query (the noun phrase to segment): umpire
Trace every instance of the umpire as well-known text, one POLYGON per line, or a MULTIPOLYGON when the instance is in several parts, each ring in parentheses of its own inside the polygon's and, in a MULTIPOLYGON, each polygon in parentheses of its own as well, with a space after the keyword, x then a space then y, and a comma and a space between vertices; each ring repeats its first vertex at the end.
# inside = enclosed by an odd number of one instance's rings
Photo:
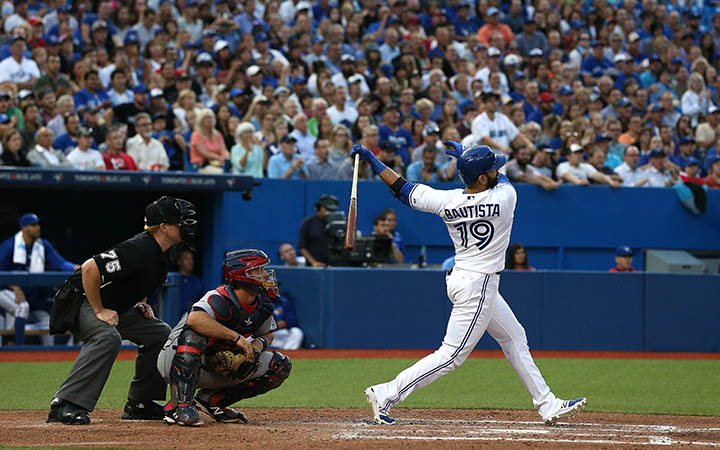
POLYGON ((94 409, 119 351, 123 338, 138 344, 135 375, 130 384, 128 400, 121 418, 139 420, 163 420, 163 406, 153 401, 166 399, 166 383, 156 368, 157 357, 171 330, 169 326, 155 317, 146 299, 165 281, 170 262, 168 249, 182 241, 188 243, 196 233, 197 225, 194 206, 185 200, 164 196, 146 207, 144 231, 83 263, 80 271, 74 273, 56 295, 50 322, 51 332, 56 333, 70 330, 78 341, 84 344, 67 378, 53 398, 47 422, 59 422, 70 425, 85 425, 90 423, 89 412, 94 409))

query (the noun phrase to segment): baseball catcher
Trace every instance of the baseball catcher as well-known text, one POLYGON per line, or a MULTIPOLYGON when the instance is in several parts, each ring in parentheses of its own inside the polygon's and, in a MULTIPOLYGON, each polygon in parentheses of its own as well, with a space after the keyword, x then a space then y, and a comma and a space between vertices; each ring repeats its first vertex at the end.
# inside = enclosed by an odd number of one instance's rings
POLYGON ((170 384, 171 399, 164 409, 166 423, 195 427, 203 423, 198 415, 198 408, 218 422, 247 422, 245 415, 229 406, 239 401, 265 393, 280 386, 291 372, 291 360, 278 351, 268 351, 276 325, 274 320, 272 299, 278 295, 275 272, 264 269, 270 260, 263 251, 251 249, 226 252, 221 271, 224 284, 208 292, 191 307, 172 331, 158 358, 158 370, 170 384))

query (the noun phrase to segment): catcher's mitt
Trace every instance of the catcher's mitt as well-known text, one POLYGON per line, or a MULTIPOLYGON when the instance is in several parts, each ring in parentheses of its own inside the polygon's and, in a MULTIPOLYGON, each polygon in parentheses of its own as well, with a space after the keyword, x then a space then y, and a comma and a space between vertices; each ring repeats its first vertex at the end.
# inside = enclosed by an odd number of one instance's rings
POLYGON ((248 360, 243 350, 238 347, 231 348, 222 350, 210 355, 207 359, 207 365, 210 370, 232 381, 239 382, 245 381, 251 377, 257 369, 260 363, 260 353, 257 349, 253 348, 253 357, 252 361, 248 360))

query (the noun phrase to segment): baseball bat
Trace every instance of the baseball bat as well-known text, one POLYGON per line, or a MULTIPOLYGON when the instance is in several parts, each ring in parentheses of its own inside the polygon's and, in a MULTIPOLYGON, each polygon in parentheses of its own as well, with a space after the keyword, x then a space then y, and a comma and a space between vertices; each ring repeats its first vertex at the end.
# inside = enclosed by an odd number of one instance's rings
POLYGON ((359 164, 359 155, 355 154, 354 167, 352 184, 346 232, 345 247, 348 250, 354 250, 355 248, 356 233, 357 227, 357 188, 359 164))

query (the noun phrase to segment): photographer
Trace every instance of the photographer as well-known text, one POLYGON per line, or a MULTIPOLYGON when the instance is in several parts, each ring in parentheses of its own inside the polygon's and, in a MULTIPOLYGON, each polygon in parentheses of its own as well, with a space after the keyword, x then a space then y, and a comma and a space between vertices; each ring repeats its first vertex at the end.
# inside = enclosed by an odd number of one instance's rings
POLYGON ((403 264, 404 260, 404 256, 402 252, 395 243, 385 214, 382 214, 375 217, 373 221, 373 229, 372 236, 387 237, 391 244, 393 263, 399 264, 403 264))
POLYGON ((306 265, 314 267, 323 267, 327 266, 328 260, 328 238, 326 233, 327 217, 328 213, 336 211, 338 207, 338 201, 336 197, 331 195, 325 194, 318 198, 315 204, 316 214, 305 219, 299 228, 298 248, 301 253, 306 259, 306 265))

